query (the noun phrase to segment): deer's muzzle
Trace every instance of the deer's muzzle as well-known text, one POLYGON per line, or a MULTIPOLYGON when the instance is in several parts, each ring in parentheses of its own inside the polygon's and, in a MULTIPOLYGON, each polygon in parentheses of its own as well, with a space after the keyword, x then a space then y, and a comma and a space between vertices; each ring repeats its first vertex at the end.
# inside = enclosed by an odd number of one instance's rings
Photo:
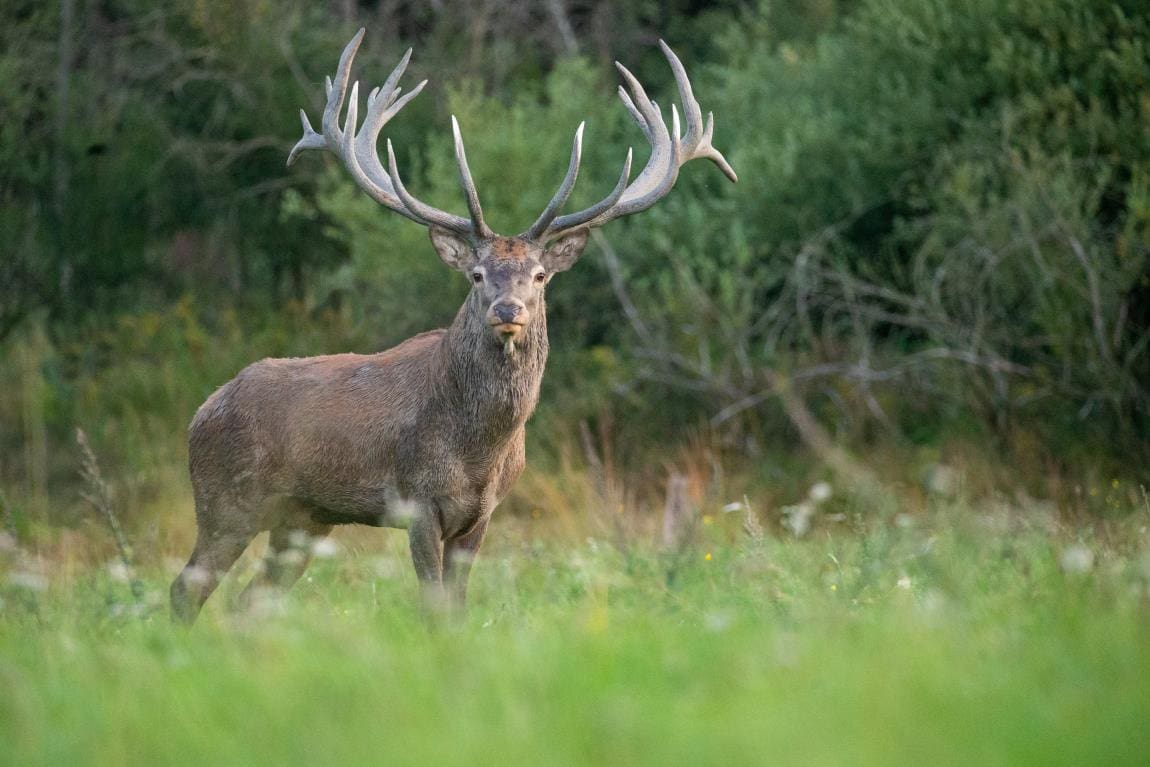
POLYGON ((496 303, 491 306, 487 314, 487 321, 499 335, 517 335, 528 322, 529 316, 525 306, 518 301, 496 303))
POLYGON ((503 302, 495 304, 491 307, 490 314, 495 322, 492 324, 525 324, 521 317, 522 315, 526 315, 525 307, 520 303, 503 302))

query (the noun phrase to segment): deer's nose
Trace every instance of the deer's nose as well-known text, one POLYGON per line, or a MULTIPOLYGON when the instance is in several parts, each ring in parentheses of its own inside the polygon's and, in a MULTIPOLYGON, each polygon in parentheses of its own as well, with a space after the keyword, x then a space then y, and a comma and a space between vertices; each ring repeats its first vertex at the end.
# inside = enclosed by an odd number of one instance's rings
POLYGON ((492 314, 502 323, 514 323, 524 307, 517 303, 499 303, 492 306, 492 314))

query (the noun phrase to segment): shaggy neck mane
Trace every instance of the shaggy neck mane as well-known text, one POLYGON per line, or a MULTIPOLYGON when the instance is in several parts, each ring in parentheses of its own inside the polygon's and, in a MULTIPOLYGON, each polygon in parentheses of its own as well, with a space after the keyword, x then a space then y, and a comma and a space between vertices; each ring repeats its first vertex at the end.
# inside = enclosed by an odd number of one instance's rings
POLYGON ((439 380, 432 382, 446 401, 443 405, 466 415, 464 428, 479 446, 490 441, 501 443, 508 439, 521 427, 534 411, 549 349, 546 320, 546 308, 541 298, 536 315, 516 339, 513 352, 509 353, 493 333, 483 318, 478 296, 471 292, 443 337, 434 369, 439 380))

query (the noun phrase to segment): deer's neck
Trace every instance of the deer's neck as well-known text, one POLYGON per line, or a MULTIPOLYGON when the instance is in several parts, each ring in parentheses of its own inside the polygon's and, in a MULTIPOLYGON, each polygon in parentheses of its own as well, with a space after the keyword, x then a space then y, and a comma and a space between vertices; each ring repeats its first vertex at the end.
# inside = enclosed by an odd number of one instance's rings
POLYGON ((541 299, 537 315, 522 332, 510 352, 499 341, 482 318, 477 296, 472 293, 464 303, 442 341, 439 369, 442 379, 438 382, 442 395, 450 401, 446 404, 461 415, 460 428, 483 444, 498 442, 512 436, 535 410, 548 352, 548 343, 545 307, 541 299))

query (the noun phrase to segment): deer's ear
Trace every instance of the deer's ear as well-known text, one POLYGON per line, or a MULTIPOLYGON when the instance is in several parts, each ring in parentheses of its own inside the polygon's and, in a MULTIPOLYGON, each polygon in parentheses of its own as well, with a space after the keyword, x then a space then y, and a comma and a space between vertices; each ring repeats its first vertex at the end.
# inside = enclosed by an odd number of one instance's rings
POLYGON ((548 246, 542 257, 542 263, 547 272, 554 273, 566 271, 576 262, 581 255, 586 245, 589 235, 589 229, 580 229, 561 237, 548 246))
POLYGON ((443 262, 450 267, 462 271, 466 271, 474 267, 478 260, 474 249, 469 242, 448 230, 433 226, 429 228, 431 242, 443 262))

